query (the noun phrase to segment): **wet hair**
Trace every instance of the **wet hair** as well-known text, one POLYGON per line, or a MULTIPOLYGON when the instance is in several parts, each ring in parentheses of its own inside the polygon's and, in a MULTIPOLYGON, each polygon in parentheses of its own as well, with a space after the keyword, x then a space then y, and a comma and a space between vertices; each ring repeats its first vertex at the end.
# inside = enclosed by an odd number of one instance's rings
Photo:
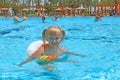
POLYGON ((58 34, 62 33, 61 42, 63 40, 65 35, 65 31, 59 27, 57 26, 50 26, 49 28, 44 30, 42 34, 43 39, 43 43, 46 44, 47 43, 46 34, 48 34, 54 36, 58 34))

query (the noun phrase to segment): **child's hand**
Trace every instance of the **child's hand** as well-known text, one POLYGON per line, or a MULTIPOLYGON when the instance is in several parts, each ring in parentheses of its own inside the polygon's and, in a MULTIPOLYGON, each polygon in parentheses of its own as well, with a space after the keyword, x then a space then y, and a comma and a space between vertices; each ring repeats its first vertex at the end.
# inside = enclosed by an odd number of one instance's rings
POLYGON ((17 66, 21 67, 22 67, 22 66, 25 62, 26 61, 22 62, 17 66))
POLYGON ((77 54, 77 56, 84 57, 88 56, 87 55, 83 54, 77 54))
POLYGON ((86 57, 88 55, 82 54, 77 54, 73 52, 65 52, 72 55, 83 57, 86 57))

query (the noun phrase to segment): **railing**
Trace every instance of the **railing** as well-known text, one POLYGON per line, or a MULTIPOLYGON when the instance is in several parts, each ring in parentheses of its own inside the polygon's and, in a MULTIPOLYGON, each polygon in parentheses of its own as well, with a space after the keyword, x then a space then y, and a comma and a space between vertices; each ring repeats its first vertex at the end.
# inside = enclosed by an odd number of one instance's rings
MULTIPOLYGON (((8 12, 9 7, 10 8, 15 9, 33 9, 31 8, 37 9, 41 9, 42 13, 44 9, 47 8, 60 8, 61 10, 61 15, 64 15, 64 6, 0 6, 0 10, 3 10, 5 16, 7 16, 8 12)), ((1 12, 3 11, 0 11, 0 16, 2 13, 1 12)))
POLYGON ((120 4, 98 4, 94 6, 94 12, 98 15, 100 16, 102 11, 104 13, 105 13, 106 16, 107 14, 107 12, 108 8, 107 10, 108 6, 110 8, 113 10, 111 12, 115 11, 113 12, 120 16, 120 4), (103 9, 104 7, 104 11, 103 9), (112 7, 113 8, 111 8, 111 7, 112 7))

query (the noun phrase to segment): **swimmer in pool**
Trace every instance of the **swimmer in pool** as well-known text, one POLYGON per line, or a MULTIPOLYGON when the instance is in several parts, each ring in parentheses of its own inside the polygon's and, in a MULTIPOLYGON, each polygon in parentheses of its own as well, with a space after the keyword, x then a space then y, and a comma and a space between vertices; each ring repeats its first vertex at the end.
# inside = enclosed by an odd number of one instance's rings
POLYGON ((15 15, 14 18, 14 22, 21 22, 26 20, 27 18, 25 15, 21 21, 18 16, 19 15, 15 15))
POLYGON ((19 66, 23 66, 22 65, 29 62, 34 59, 37 59, 41 62, 43 63, 41 65, 47 70, 52 70, 54 69, 53 66, 48 65, 53 62, 55 60, 56 60, 62 56, 62 53, 74 55, 79 56, 85 57, 85 55, 83 54, 78 54, 71 52, 70 52, 61 46, 60 45, 61 41, 63 40, 65 35, 65 31, 59 27, 57 26, 53 26, 49 27, 50 28, 44 30, 42 34, 43 39, 43 43, 41 47, 36 51, 27 59, 19 64, 19 66))
POLYGON ((96 16, 95 19, 95 21, 100 21, 101 20, 101 16, 96 16))
POLYGON ((55 16, 53 19, 53 20, 58 21, 59 20, 58 16, 55 16))

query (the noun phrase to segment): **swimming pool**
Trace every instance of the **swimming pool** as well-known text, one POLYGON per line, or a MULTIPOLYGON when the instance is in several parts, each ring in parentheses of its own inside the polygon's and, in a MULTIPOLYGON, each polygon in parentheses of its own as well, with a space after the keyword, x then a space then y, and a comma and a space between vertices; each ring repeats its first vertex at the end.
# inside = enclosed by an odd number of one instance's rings
POLYGON ((103 17, 102 21, 98 21, 96 22, 94 21, 95 17, 65 17, 59 19, 61 20, 57 21, 53 21, 51 17, 46 18, 46 23, 43 23, 40 18, 36 17, 37 18, 29 18, 25 21, 21 23, 15 23, 13 22, 13 18, 7 18, 1 17, 0 20, 0 79, 3 80, 119 80, 120 78, 120 48, 120 17, 103 17), (51 71, 53 72, 46 71, 34 61, 31 62, 26 64, 22 67, 18 67, 19 63, 24 60, 28 57, 25 51, 28 45, 32 42, 41 39, 41 37, 42 30, 52 25, 62 26, 61 27, 66 30, 66 35, 64 40, 62 43, 63 46, 67 48, 67 49, 76 53, 86 54, 88 56, 84 58, 75 56, 70 56, 71 59, 80 61, 77 63, 63 62, 55 63, 55 67, 57 67, 57 70, 51 71))

